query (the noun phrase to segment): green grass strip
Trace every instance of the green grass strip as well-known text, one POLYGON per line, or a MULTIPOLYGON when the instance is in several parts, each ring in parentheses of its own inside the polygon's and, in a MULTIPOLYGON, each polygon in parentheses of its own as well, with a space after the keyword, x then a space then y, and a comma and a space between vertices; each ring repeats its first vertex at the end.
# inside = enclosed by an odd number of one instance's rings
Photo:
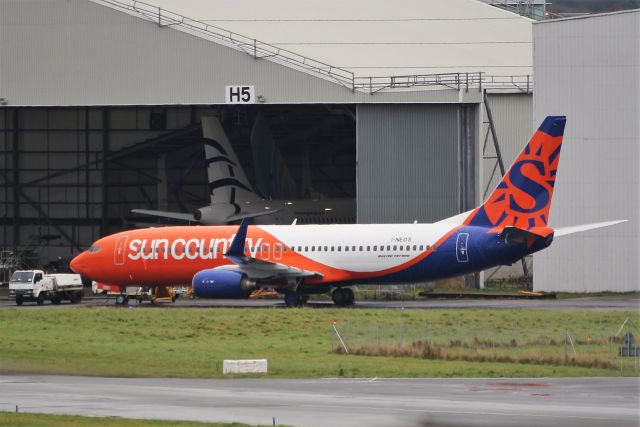
POLYGON ((29 413, 18 413, 4 412, 0 411, 0 425, 14 427, 45 427, 72 426, 77 427, 88 426, 133 427, 162 427, 166 426, 187 427, 248 427, 248 424, 234 423, 206 423, 182 421, 169 421, 151 420, 131 419, 115 417, 89 417, 65 415, 56 415, 29 413))
MULTIPOLYGON (((579 356, 595 350, 594 346, 585 344, 588 337, 601 345, 617 331, 626 318, 635 329, 640 323, 640 313, 632 312, 468 309, 462 310, 339 309, 221 308, 169 308, 76 307, 72 308, 12 308, 0 310, 0 373, 20 373, 131 377, 222 378, 222 359, 268 358, 269 373, 261 377, 278 378, 358 377, 479 377, 616 376, 621 374, 620 367, 593 367, 496 361, 434 360, 417 357, 346 355, 333 352, 338 344, 331 327, 333 320, 352 344, 372 342, 375 328, 383 332, 389 329, 407 343, 424 337, 409 335, 409 331, 422 331, 430 337, 438 337, 446 342, 494 339, 498 342, 526 341, 542 333, 560 342, 568 330, 577 346, 579 356)), ((638 375, 625 359, 622 375, 638 375)), ((599 351, 617 352, 616 346, 599 351)), ((528 351, 537 352, 534 343, 528 351)))

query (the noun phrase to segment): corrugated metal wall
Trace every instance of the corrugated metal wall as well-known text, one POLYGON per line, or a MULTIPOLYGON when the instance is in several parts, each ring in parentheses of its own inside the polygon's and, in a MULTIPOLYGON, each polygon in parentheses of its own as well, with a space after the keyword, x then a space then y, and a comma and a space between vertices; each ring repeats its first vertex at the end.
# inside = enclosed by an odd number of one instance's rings
POLYGON ((0 7, 0 94, 11 106, 130 105, 225 104, 224 89, 226 85, 250 84, 255 86, 256 94, 264 97, 266 103, 379 102, 478 102, 480 94, 478 90, 461 91, 450 89, 391 92, 382 91, 372 95, 361 92, 353 92, 348 88, 267 60, 254 59, 251 55, 168 27, 164 27, 85 0, 1 0, 0 7))
POLYGON ((549 249, 535 255, 534 289, 539 290, 574 291, 631 291, 640 289, 640 167, 640 12, 636 11, 576 19, 544 22, 534 25, 536 91, 534 95, 534 124, 550 114, 566 114, 568 118, 550 218, 552 225, 559 226, 628 218, 628 223, 609 228, 558 238, 549 249))
MULTIPOLYGON (((470 178, 461 175, 461 166, 468 161, 461 153, 461 146, 475 147, 475 131, 471 134, 466 130, 467 137, 472 139, 472 144, 464 144, 465 135, 464 122, 474 129, 478 126, 475 117, 478 109, 474 106, 442 105, 359 105, 357 111, 357 202, 359 223, 386 223, 419 221, 424 222, 433 222, 460 212, 466 202, 462 200, 461 183, 464 179, 475 184, 475 176, 470 178)), ((471 199, 475 199, 475 194, 471 194, 471 199)))

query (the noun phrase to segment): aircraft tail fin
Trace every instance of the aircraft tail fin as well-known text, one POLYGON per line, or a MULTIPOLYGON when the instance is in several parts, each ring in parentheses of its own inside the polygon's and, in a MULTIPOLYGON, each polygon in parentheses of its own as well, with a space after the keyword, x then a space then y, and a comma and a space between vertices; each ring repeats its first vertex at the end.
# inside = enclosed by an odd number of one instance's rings
POLYGON ((546 227, 548 223, 549 213, 559 161, 566 120, 566 116, 547 116, 536 132, 484 204, 473 211, 464 224, 488 227, 498 232, 508 226, 517 227, 524 230, 529 230, 536 227, 546 227))
POLYGON ((267 121, 259 111, 253 125, 251 133, 251 143, 256 183, 259 192, 267 199, 293 199, 299 197, 297 186, 274 139, 267 121))
POLYGON ((212 205, 221 204, 227 204, 236 205, 237 214, 244 202, 259 199, 248 180, 244 171, 218 118, 205 116, 202 120, 203 137, 205 141, 204 146, 211 201, 212 205))

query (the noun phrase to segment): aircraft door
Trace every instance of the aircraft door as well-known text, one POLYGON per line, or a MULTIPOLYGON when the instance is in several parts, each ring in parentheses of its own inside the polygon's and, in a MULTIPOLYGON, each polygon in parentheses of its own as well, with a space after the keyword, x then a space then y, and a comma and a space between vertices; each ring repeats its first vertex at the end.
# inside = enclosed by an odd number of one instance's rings
POLYGON ((461 233, 457 235, 456 246, 456 256, 458 262, 465 263, 469 261, 468 248, 468 243, 469 233, 461 233))
POLYGON ((270 244, 268 243, 263 243, 262 246, 261 258, 265 260, 269 259, 270 248, 270 244))
POLYGON ((283 246, 282 243, 275 243, 273 247, 273 258, 276 260, 280 260, 282 257, 283 246))
POLYGON ((119 266, 124 265, 125 261, 126 244, 128 240, 128 236, 121 236, 117 239, 114 251, 114 265, 119 266))

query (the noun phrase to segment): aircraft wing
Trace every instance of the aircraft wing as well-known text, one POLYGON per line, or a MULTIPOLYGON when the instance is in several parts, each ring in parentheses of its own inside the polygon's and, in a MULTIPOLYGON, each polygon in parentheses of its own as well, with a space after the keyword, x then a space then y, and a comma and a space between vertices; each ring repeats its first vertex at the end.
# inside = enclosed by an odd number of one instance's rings
MULTIPOLYGON (((185 213, 140 209, 134 209, 130 212, 139 214, 152 216, 172 219, 182 221, 196 223, 203 223, 203 220, 196 220, 193 214, 185 213)), ((232 222, 246 218, 253 218, 262 216, 271 215, 279 211, 278 209, 273 209, 262 212, 248 213, 240 213, 226 217, 225 222, 232 222)), ((208 222, 204 222, 204 224, 208 224, 208 222)))
POLYGON ((595 223, 564 227, 555 228, 554 235, 557 237, 576 233, 614 225, 622 223, 628 220, 614 220, 616 221, 611 221, 595 223))
POLYGON ((248 224, 248 218, 244 218, 241 223, 228 251, 224 255, 226 259, 231 261, 236 265, 220 267, 218 268, 237 271, 246 274, 248 278, 254 279, 277 278, 295 278, 300 277, 323 276, 319 273, 298 268, 279 263, 262 260, 245 255, 244 250, 248 224))
POLYGON ((293 267, 278 263, 274 263, 254 258, 247 257, 243 260, 226 257, 235 263, 235 265, 219 267, 217 269, 222 269, 236 271, 244 274, 251 279, 266 279, 310 277, 317 276, 321 277, 322 275, 316 272, 309 271, 293 267))
POLYGON ((245 218, 253 218, 262 216, 271 215, 279 211, 279 209, 275 209, 271 210, 265 210, 264 212, 246 213, 241 213, 229 216, 227 219, 229 222, 239 220, 241 220, 245 218))
POLYGON ((199 222, 194 218, 193 214, 185 213, 172 212, 152 210, 140 209, 134 209, 130 212, 139 214, 160 217, 167 218, 184 221, 193 222, 199 222))

